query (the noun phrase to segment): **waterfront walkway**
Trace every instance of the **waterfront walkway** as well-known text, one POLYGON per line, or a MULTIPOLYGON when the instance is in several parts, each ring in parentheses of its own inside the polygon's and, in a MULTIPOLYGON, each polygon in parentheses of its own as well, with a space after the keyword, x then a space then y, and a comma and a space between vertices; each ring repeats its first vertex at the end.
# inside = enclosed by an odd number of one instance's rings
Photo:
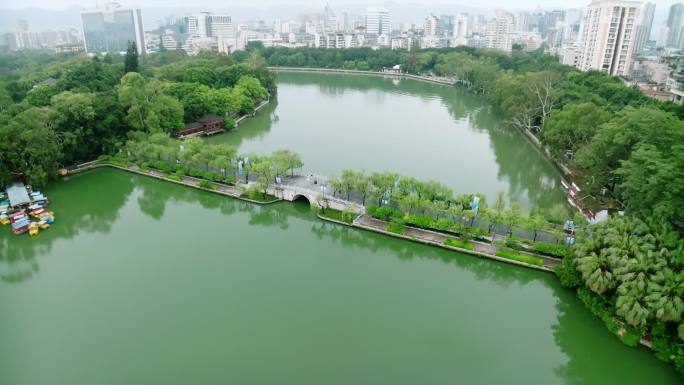
POLYGON ((416 75, 405 73, 375 71, 353 70, 326 68, 296 67, 267 67, 271 71, 276 72, 280 71, 285 72, 308 72, 331 73, 356 74, 363 75, 369 75, 408 78, 433 83, 452 86, 460 81, 456 78, 433 76, 428 76, 416 75))
POLYGON ((213 182, 209 186, 201 184, 208 181, 188 176, 184 176, 179 179, 174 179, 164 172, 150 168, 143 169, 134 164, 124 166, 95 161, 82 164, 70 170, 69 174, 74 174, 96 168, 103 167, 111 167, 165 181, 183 185, 238 199, 260 204, 274 203, 281 200, 292 201, 305 198, 312 207, 320 208, 321 202, 328 208, 344 211, 351 211, 358 214, 352 223, 344 223, 318 215, 322 219, 394 237, 439 247, 507 263, 550 272, 556 266, 562 262, 558 259, 516 250, 517 254, 533 256, 539 258, 543 261, 543 266, 538 266, 496 256, 496 252, 500 247, 491 243, 476 241, 469 241, 474 248, 471 250, 445 245, 445 241, 456 236, 429 230, 406 226, 403 235, 388 231, 389 223, 385 221, 376 219, 366 214, 364 205, 355 200, 361 200, 358 196, 350 195, 350 200, 332 196, 327 185, 327 177, 313 174, 297 175, 282 178, 281 182, 268 188, 267 192, 277 198, 266 202, 254 200, 244 196, 244 191, 254 182, 248 179, 247 184, 231 185, 213 182))

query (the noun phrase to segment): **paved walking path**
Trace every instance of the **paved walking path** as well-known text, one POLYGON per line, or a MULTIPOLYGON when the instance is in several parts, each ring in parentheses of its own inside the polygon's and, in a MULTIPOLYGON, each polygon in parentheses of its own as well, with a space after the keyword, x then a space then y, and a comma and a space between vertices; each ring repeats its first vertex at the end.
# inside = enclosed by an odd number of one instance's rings
MULTIPOLYGON (((468 250, 444 245, 446 239, 451 238, 453 239, 457 237, 433 231, 406 226, 404 234, 396 234, 388 231, 388 222, 376 219, 368 215, 363 214, 353 221, 353 225, 369 230, 380 232, 387 235, 421 241, 422 242, 450 249, 454 249, 466 253, 473 254, 505 262, 552 272, 554 267, 560 264, 560 260, 539 255, 533 255, 544 260, 544 265, 540 267, 533 266, 509 259, 498 257, 495 254, 499 247, 487 243, 476 241, 469 241, 473 246, 473 250, 468 250)), ((515 252, 525 255, 531 255, 533 254, 517 251, 515 252)))

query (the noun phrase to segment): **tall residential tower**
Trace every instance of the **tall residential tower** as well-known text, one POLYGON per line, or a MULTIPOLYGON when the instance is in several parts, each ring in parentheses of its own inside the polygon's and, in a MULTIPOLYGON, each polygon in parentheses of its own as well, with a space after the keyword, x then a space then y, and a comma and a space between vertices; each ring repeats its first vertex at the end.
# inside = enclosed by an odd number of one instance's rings
POLYGON ((595 70, 607 72, 612 75, 629 76, 633 62, 633 57, 636 52, 636 42, 639 30, 640 11, 642 6, 642 2, 634 1, 606 0, 592 0, 583 18, 578 47, 578 56, 577 67, 583 70, 595 70))
POLYGON ((369 7, 366 12, 366 33, 368 34, 383 35, 390 35, 390 13, 386 8, 382 7, 369 7))
POLYGON ((99 52, 125 52, 129 42, 135 42, 139 53, 145 53, 145 48, 144 33, 142 25, 142 18, 140 9, 127 8, 115 3, 110 3, 101 8, 90 10, 85 10, 81 12, 82 25, 86 52, 90 53, 99 52))

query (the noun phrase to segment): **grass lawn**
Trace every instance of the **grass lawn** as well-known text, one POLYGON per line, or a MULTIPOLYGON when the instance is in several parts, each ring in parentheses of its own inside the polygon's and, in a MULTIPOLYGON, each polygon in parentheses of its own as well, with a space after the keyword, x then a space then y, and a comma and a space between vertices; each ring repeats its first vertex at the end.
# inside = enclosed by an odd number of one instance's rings
POLYGON ((320 215, 327 218, 350 224, 353 222, 354 214, 348 213, 334 209, 328 208, 320 211, 320 215))
POLYGON ((444 244, 448 246, 456 247, 468 250, 472 250, 475 248, 474 247, 471 242, 448 238, 444 240, 444 244))
POLYGON ((495 255, 500 257, 518 261, 538 266, 543 266, 544 262, 541 258, 530 256, 517 254, 512 252, 508 250, 497 250, 495 255))
POLYGON ((259 202, 266 203, 272 202, 276 200, 279 200, 279 198, 273 195, 269 194, 264 194, 260 192, 253 193, 247 192, 246 192, 240 197, 242 197, 255 201, 259 202))

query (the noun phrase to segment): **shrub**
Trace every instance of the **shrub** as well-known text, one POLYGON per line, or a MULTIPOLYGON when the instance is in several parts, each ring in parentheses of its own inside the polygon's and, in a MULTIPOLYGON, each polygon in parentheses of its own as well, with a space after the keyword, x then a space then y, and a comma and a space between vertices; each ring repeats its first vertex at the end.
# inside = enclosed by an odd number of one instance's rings
POLYGON ((507 237, 505 243, 504 243, 506 247, 516 250, 524 251, 526 249, 523 244, 516 239, 512 237, 508 236, 510 237, 507 237))
POLYGON ((571 254, 571 249, 563 245, 559 245, 537 242, 539 243, 535 243, 533 247, 536 252, 540 254, 560 258, 564 258, 571 254))
POLYGON ((400 234, 404 234, 406 229, 404 223, 401 219, 394 217, 390 222, 388 227, 388 231, 393 233, 400 234))
POLYGON ((180 181, 182 180, 182 176, 180 176, 175 173, 167 176, 167 178, 176 181, 180 181))
POLYGON ((339 221, 351 224, 353 222, 354 214, 352 213, 329 208, 321 209, 321 215, 328 218, 339 221))
POLYGON ((404 218, 405 224, 424 229, 431 229, 435 228, 435 223, 434 219, 429 216, 424 215, 418 216, 412 216, 407 214, 404 218))
POLYGON ((578 297, 590 311, 593 314, 601 319, 605 322, 612 320, 612 309, 610 303, 606 299, 590 290, 586 287, 582 286, 577 289, 577 293, 578 297))
POLYGON ((566 257, 561 264, 555 267, 554 271, 558 278, 562 286, 569 288, 574 288, 580 286, 583 282, 580 272, 575 267, 572 259, 566 257))
POLYGON ((447 231, 451 229, 454 223, 451 221, 447 219, 440 219, 440 220, 435 223, 434 222, 434 227, 436 230, 443 231, 447 231))
POLYGON ((624 333, 620 338, 623 343, 628 346, 632 347, 636 347, 640 342, 642 333, 639 330, 627 325, 624 328, 624 333))
POLYGON ((150 163, 150 167, 157 169, 166 173, 170 173, 175 172, 178 168, 179 167, 171 163, 162 161, 156 161, 150 163))
POLYGON ((469 227, 467 230, 468 232, 472 237, 477 239, 482 238, 488 235, 487 231, 486 230, 479 227, 469 227))
POLYGON ((210 190, 212 190, 216 189, 217 186, 213 183, 208 181, 202 180, 203 181, 199 181, 197 184, 198 187, 210 190))
POLYGON ((372 206, 368 207, 367 211, 369 215, 374 218, 384 220, 388 220, 395 215, 395 211, 391 207, 383 206, 377 207, 379 206, 372 206))
POLYGON ((459 223, 453 223, 449 230, 454 233, 461 235, 467 232, 467 230, 463 224, 459 223))
POLYGON ((507 250, 497 250, 495 255, 500 257, 518 261, 538 266, 543 266, 544 262, 541 258, 530 256, 517 254, 507 250))
POLYGON ((456 247, 468 250, 473 250, 474 248, 471 242, 448 238, 444 240, 444 244, 448 246, 456 247))
POLYGON ((229 175, 225 177, 223 177, 221 181, 226 184, 233 185, 235 185, 237 181, 237 178, 233 175, 229 175))
POLYGON ((227 130, 231 130, 235 128, 235 121, 232 117, 228 116, 225 116, 224 119, 224 128, 227 130))

